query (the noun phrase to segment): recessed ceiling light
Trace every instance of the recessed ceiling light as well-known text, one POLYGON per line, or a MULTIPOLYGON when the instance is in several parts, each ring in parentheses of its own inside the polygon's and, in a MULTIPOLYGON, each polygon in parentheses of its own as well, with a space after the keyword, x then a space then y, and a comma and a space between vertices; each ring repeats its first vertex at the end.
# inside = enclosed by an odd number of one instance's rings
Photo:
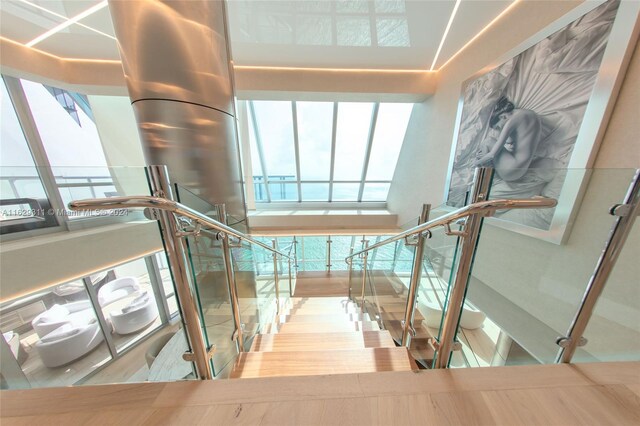
MULTIPOLYGON (((40 10, 67 21, 68 17, 57 13, 27 0, 19 0, 19 1, 28 5, 32 7, 40 10)), ((85 24, 77 22, 75 24, 114 40, 118 40, 116 38, 108 34, 98 30, 85 24)))
POLYGON ((103 1, 95 5, 75 16, 60 24, 34 39, 26 44, 26 46, 31 47, 51 36, 66 28, 80 20, 102 9, 108 5, 107 0, 103 0, 103 1))
POLYGON ((461 0, 456 0, 456 2, 453 9, 448 22, 437 50, 431 66, 430 71, 434 71, 435 66, 440 53, 443 47, 446 38, 449 32, 458 9, 461 2, 461 0))

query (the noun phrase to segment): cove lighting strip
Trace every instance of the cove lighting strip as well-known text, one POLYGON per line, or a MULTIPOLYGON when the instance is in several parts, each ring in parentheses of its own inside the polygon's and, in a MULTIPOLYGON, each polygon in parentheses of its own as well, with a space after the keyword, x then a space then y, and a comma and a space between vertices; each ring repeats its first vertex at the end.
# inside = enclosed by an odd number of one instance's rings
MULTIPOLYGON (((510 12, 516 5, 523 0, 513 0, 513 2, 507 7, 487 25, 471 39, 446 61, 443 65, 441 65, 437 71, 441 70, 470 45, 483 34, 487 31, 504 16, 510 12)), ((434 62, 435 65, 435 59, 434 62)))
POLYGON ((108 5, 107 0, 103 0, 103 1, 95 5, 73 17, 58 25, 32 40, 26 44, 27 47, 31 47, 57 33, 75 23, 85 18, 102 9, 108 5))
MULTIPOLYGON (((62 19, 62 20, 66 20, 69 18, 65 16, 52 11, 37 4, 31 2, 27 0, 19 0, 19 1, 32 7, 40 10, 62 19)), ((118 40, 116 38, 110 35, 80 22, 76 22, 76 24, 87 29, 114 40, 118 40)))
POLYGON ((445 41, 450 30, 455 17, 457 13, 459 7, 461 3, 461 0, 457 0, 455 4, 444 32, 438 48, 437 50, 431 66, 430 71, 434 71, 435 66, 442 49, 445 41))

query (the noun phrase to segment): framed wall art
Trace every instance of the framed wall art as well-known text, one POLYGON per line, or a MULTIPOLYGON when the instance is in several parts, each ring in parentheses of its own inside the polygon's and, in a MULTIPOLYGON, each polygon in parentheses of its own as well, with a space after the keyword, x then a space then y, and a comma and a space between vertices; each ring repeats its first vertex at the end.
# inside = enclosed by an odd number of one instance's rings
POLYGON ((603 2, 587 2, 500 59, 497 65, 482 71, 463 82, 445 191, 446 205, 455 208, 463 206, 472 181, 475 166, 491 166, 496 170, 489 198, 525 198, 543 196, 559 199, 555 209, 516 210, 497 213, 489 223, 541 239, 560 244, 566 239, 571 222, 589 178, 588 168, 592 166, 602 134, 614 103, 620 81, 637 37, 636 28, 640 2, 610 0, 603 2))

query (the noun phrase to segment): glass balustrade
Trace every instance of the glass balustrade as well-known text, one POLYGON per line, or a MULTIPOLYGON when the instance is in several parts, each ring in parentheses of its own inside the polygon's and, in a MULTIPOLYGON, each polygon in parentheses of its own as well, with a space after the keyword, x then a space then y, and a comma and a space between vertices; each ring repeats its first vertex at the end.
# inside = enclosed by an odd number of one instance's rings
MULTIPOLYGON (((260 246, 243 242, 232 248, 238 292, 240 315, 243 326, 243 334, 245 351, 249 350, 255 336, 261 332, 269 332, 276 319, 278 296, 282 304, 289 294, 288 269, 281 267, 281 261, 277 259, 278 292, 276 292, 276 276, 274 272, 274 258, 272 252, 260 246)), ((263 238, 255 239, 270 246, 272 242, 263 238)))
MULTIPOLYGON (((497 211, 494 217, 485 219, 477 247, 457 334, 460 349, 452 354, 451 367, 470 367, 546 363, 555 363, 559 352, 558 339, 565 335, 581 305, 584 293, 615 219, 609 212, 610 208, 623 200, 635 171, 624 169, 611 170, 601 169, 587 170, 572 169, 546 173, 554 179, 545 185, 533 179, 528 189, 509 195, 515 186, 501 180, 498 174, 494 179, 489 198, 524 198, 541 194, 556 198, 562 187, 557 208, 497 211)), ((631 234, 585 332, 588 343, 577 351, 574 360, 589 361, 623 359, 636 360, 640 357, 638 348, 640 300, 638 296, 637 263, 631 260, 638 251, 637 224, 631 234)), ((443 267, 437 264, 438 255, 432 255, 424 261, 436 270, 443 267)), ((444 267, 437 282, 445 285, 449 268, 444 267)))
POLYGON ((156 221, 147 219, 142 211, 121 209, 84 212, 71 211, 65 204, 71 200, 123 196, 150 195, 149 187, 143 167, 86 167, 0 167, 2 250, 0 254, 0 332, 0 382, 3 389, 131 382, 153 380, 173 380, 193 377, 191 364, 180 359, 188 347, 182 332, 178 306, 170 270, 156 221), (168 375, 166 365, 183 366, 181 375, 168 375), (57 226, 48 229, 36 225, 53 219, 57 226), (179 348, 159 355, 166 346, 179 348))
MULTIPOLYGON (((236 335, 236 325, 234 318, 230 290, 230 285, 225 267, 225 256, 222 240, 216 231, 205 229, 185 235, 188 258, 200 313, 202 330, 208 347, 215 346, 215 351, 211 359, 214 375, 220 375, 227 365, 235 360, 238 353, 238 348, 235 341, 236 335)), ((218 221, 216 208, 209 203, 181 185, 176 185, 176 197, 178 202, 218 221)), ((195 231, 195 226, 186 226, 195 231)))

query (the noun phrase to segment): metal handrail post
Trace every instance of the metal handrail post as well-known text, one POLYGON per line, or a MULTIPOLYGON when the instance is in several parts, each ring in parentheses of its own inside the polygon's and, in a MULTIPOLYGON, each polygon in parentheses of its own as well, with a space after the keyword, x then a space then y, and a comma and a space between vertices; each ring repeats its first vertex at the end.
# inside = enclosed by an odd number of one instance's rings
POLYGON ((589 281, 580 306, 568 331, 566 337, 558 339, 557 343, 561 346, 556 361, 563 363, 570 363, 577 347, 586 344, 586 339, 583 339, 583 334, 589 322, 596 304, 603 291, 614 266, 638 215, 640 211, 640 169, 637 169, 632 181, 622 204, 615 205, 609 212, 616 217, 603 251, 596 265, 594 272, 589 281))
MULTIPOLYGON (((363 254, 362 278, 361 301, 362 301, 361 310, 364 315, 365 303, 365 289, 366 283, 367 261, 368 253, 366 250, 363 254)), ((363 246, 365 250, 368 246, 369 242, 368 240, 363 240, 363 246)))
MULTIPOLYGON (((234 270, 231 250, 229 242, 229 236, 221 232, 218 236, 222 246, 222 253, 225 270, 225 275, 230 297, 231 307, 236 330, 232 338, 235 337, 236 345, 239 352, 244 352, 244 347, 243 328, 241 320, 239 300, 234 270)), ((222 204, 215 205, 218 218, 220 222, 227 225, 226 205, 222 204)))
MULTIPOLYGON (((456 338, 457 330, 473 261, 483 219, 482 215, 476 213, 469 216, 464 227, 464 232, 461 236, 460 258, 454 282, 450 291, 449 301, 446 305, 446 311, 441 329, 440 340, 437 345, 436 357, 433 363, 433 368, 447 368, 451 357, 451 352, 456 338)), ((470 204, 486 200, 490 189, 494 169, 488 168, 477 168, 475 172, 473 186, 471 191, 470 204)))
MULTIPOLYGON (((273 258, 274 268, 274 280, 275 284, 276 302, 276 314, 280 314, 280 308, 279 285, 278 267, 277 260, 277 255, 274 251, 272 254, 273 258)), ((277 243, 275 239, 272 239, 272 246, 275 251, 277 243)))
POLYGON ((290 297, 293 297, 292 277, 292 270, 291 259, 289 259, 288 262, 288 271, 289 287, 289 291, 290 297))
MULTIPOLYGON (((349 282, 348 291, 348 299, 351 300, 352 298, 352 269, 353 259, 351 259, 351 260, 348 264, 348 284, 349 282)), ((351 247, 350 250, 350 255, 353 254, 354 248, 355 247, 351 247)))
MULTIPOLYGON (((417 290, 420 280, 422 272, 422 261, 424 254, 424 244, 425 238, 422 233, 418 235, 417 244, 415 250, 411 277, 408 291, 407 302, 404 321, 403 325, 402 346, 410 347, 410 333, 414 333, 413 320, 417 294, 417 290)), ((427 223, 429 217, 431 208, 431 204, 423 204, 421 214, 419 220, 419 224, 427 223)))
MULTIPOLYGON (((170 211, 157 210, 160 228, 172 273, 178 302, 184 325, 185 332, 191 352, 191 356, 195 365, 197 377, 203 380, 208 379, 213 379, 213 369, 210 360, 210 352, 205 340, 196 298, 191 289, 191 279, 186 258, 185 240, 177 236, 178 225, 176 217, 170 211)), ((166 166, 149 166, 148 170, 151 187, 154 196, 173 200, 173 194, 166 166)))
POLYGON ((330 273, 331 271, 331 244, 332 242, 331 237, 329 234, 327 237, 327 262, 326 266, 327 268, 327 272, 330 273))

